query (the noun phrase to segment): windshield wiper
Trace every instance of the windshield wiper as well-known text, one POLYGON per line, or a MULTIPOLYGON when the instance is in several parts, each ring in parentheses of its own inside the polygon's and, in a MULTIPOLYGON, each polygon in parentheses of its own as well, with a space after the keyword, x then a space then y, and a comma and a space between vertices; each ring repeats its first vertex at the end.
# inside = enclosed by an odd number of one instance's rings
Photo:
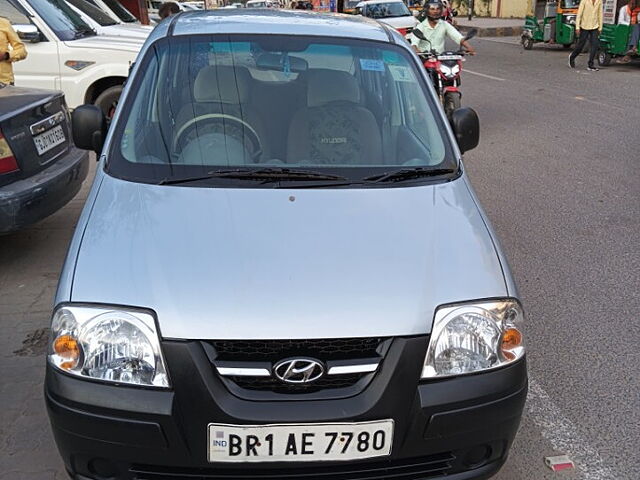
POLYGON ((216 178, 244 179, 261 181, 264 183, 271 181, 282 181, 327 180, 333 181, 340 180, 348 180, 342 176, 306 170, 283 168, 263 168, 255 169, 240 168, 234 169, 215 170, 208 172, 204 175, 192 177, 178 178, 166 178, 157 183, 160 185, 171 185, 180 184, 216 178))
POLYGON ((454 173, 458 170, 455 169, 431 168, 418 167, 414 168, 405 168, 365 177, 361 180, 369 182, 376 183, 388 181, 397 181, 416 178, 442 175, 454 173))
POLYGON ((91 29, 80 29, 75 32, 74 36, 74 40, 82 38, 88 35, 95 35, 97 34, 95 30, 91 29))

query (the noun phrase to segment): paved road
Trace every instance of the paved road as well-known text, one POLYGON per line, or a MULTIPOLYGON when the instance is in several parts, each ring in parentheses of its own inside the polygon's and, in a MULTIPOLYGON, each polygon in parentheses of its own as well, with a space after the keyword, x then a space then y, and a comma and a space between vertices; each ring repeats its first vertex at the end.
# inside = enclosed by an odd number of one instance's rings
POLYGON ((640 330, 640 246, 640 189, 638 128, 640 116, 637 106, 640 66, 615 66, 592 73, 586 71, 586 58, 579 57, 577 71, 567 68, 567 51, 537 46, 526 52, 511 39, 477 40, 479 55, 464 64, 472 74, 466 75, 463 101, 477 109, 481 118, 482 144, 467 155, 465 163, 476 191, 500 236, 523 296, 528 316, 527 336, 531 390, 524 421, 507 465, 496 478, 502 480, 559 478, 593 480, 640 479, 640 378, 638 374, 640 330), (542 465, 543 456, 568 453, 578 465, 578 470, 553 474, 542 465))
MULTIPOLYGON (((466 168, 510 259, 528 314, 527 332, 531 389, 522 425, 510 458, 495 480, 542 480, 556 478, 572 480, 637 480, 640 476, 638 448, 640 437, 639 315, 640 229, 640 192, 637 89, 640 67, 615 67, 596 73, 568 70, 565 51, 539 48, 526 53, 511 40, 476 39, 480 55, 467 61, 463 101, 477 109, 481 118, 482 144, 466 156, 466 168), (577 470, 553 474, 543 466, 543 456, 567 453, 577 462, 577 470)), ((86 194, 87 184, 79 196, 64 209, 30 229, 0 239, 0 324, 4 330, 0 342, 0 480, 23 480, 65 479, 50 433, 41 394, 47 326, 57 278, 73 228, 86 194)))

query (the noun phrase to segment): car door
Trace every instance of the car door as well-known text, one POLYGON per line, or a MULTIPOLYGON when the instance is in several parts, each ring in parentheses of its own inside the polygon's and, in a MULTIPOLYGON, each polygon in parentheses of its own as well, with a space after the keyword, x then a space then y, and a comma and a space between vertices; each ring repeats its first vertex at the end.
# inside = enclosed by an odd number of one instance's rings
POLYGON ((29 16, 26 10, 19 4, 4 0, 0 0, 0 15, 9 19, 13 27, 22 38, 25 32, 36 27, 40 33, 38 42, 30 42, 24 39, 22 40, 27 51, 27 58, 21 61, 15 62, 13 66, 16 85, 25 87, 51 89, 60 89, 60 74, 58 40, 50 30, 35 16, 29 16))

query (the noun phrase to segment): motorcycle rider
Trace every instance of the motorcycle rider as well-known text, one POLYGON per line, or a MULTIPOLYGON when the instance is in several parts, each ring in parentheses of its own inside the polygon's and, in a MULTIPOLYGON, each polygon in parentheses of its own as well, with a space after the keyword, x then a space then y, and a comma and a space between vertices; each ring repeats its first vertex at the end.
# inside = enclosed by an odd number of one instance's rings
POLYGON ((440 0, 428 0, 425 4, 424 10, 426 14, 426 18, 413 28, 420 30, 424 35, 427 40, 422 40, 411 34, 411 43, 414 49, 418 53, 434 50, 437 53, 442 53, 445 49, 445 38, 448 37, 466 50, 468 54, 473 55, 476 53, 472 46, 465 40, 463 35, 452 25, 441 18, 444 11, 444 7, 440 0))

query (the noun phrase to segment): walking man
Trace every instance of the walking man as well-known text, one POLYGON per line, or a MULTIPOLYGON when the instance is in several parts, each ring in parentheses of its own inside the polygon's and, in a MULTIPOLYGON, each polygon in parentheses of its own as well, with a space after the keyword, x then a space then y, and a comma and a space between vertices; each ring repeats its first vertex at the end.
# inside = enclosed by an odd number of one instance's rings
POLYGON ((602 0, 581 0, 575 23, 575 32, 579 37, 575 48, 571 53, 569 57, 569 66, 575 69, 575 60, 582 50, 588 40, 590 44, 588 66, 587 70, 592 71, 598 71, 599 69, 595 67, 594 62, 599 46, 599 36, 603 27, 603 11, 602 0))

